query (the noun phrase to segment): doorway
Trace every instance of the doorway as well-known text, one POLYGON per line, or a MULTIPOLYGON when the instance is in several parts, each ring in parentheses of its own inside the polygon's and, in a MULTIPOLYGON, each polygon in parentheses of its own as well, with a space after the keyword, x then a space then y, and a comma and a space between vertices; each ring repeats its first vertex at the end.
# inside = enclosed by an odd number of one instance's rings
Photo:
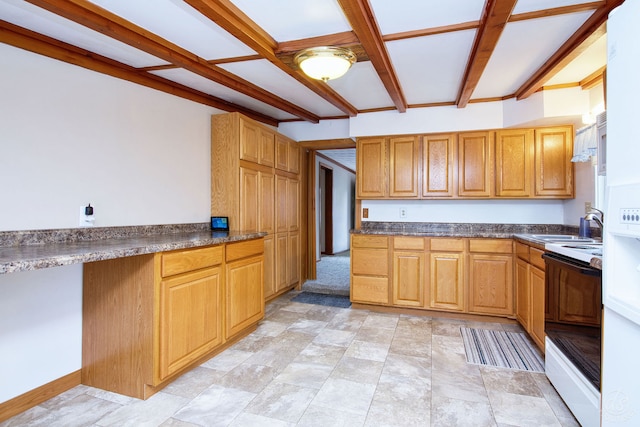
POLYGON ((333 255, 333 222, 332 218, 333 206, 333 170, 326 164, 320 163, 319 193, 320 193, 320 241, 320 253, 324 255, 333 255))

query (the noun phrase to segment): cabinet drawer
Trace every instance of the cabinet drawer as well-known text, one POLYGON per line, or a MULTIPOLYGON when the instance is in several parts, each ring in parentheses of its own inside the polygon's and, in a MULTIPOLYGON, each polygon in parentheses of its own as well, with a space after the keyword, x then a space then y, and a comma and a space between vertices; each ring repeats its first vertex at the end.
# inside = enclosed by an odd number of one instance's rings
POLYGON ((431 251, 453 251, 460 252, 464 250, 464 246, 465 242, 462 238, 458 239, 440 238, 433 238, 430 242, 430 247, 431 251))
POLYGON ((383 276, 388 276, 388 252, 384 249, 358 249, 352 251, 351 268, 352 274, 383 276))
POLYGON ((469 239, 469 251, 472 252, 497 253, 507 253, 511 254, 513 251, 513 244, 511 239, 469 239))
POLYGON ((388 237, 386 236, 359 235, 354 235, 352 239, 352 246, 355 248, 388 248, 388 237))
POLYGON ((545 265, 544 258, 543 260, 542 256, 544 253, 544 251, 531 247, 530 250, 530 264, 535 266, 543 270, 545 270, 545 265))
POLYGON ((421 251, 425 249, 425 239, 417 237, 393 237, 393 249, 415 250, 419 250, 421 251))
POLYGON ((516 254, 519 258, 527 262, 529 262, 530 256, 530 248, 528 245, 518 242, 515 243, 515 248, 516 254))
POLYGON ((175 251, 162 254, 161 267, 161 275, 164 277, 221 264, 223 260, 223 246, 215 246, 198 249, 191 249, 175 251))
POLYGON ((361 276, 352 276, 351 297, 352 301, 357 302, 389 304, 388 278, 361 276))
POLYGON ((239 259, 255 255, 263 254, 264 250, 264 242, 262 238, 256 239, 242 242, 232 243, 226 245, 226 261, 228 262, 239 259))

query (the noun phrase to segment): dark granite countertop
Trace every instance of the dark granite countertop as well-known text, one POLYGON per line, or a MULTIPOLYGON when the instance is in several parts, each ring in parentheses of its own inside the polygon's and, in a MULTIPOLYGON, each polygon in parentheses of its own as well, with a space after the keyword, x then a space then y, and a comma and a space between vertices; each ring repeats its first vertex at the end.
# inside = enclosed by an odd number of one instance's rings
POLYGON ((192 224, 188 225, 127 227, 110 227, 91 229, 73 229, 0 232, 0 274, 32 270, 146 254, 181 249, 191 248, 252 239, 262 237, 267 234, 262 232, 230 232, 225 235, 215 234, 208 229, 209 224, 192 224))

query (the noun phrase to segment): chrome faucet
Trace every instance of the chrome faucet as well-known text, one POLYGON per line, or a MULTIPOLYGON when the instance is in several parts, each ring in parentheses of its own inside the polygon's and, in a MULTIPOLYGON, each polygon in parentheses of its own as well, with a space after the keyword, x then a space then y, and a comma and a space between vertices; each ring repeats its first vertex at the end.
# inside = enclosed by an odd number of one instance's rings
POLYGON ((583 218, 586 220, 594 220, 599 227, 603 230, 604 217, 604 213, 600 210, 592 207, 588 214, 583 218))

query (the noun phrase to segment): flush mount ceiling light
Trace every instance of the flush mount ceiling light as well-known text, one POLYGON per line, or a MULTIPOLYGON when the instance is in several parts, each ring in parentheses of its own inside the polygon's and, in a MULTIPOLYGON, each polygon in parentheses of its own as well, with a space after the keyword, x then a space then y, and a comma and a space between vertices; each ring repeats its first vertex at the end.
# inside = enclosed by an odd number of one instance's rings
POLYGON ((346 48, 322 46, 324 47, 316 47, 303 50, 296 54, 293 61, 300 67, 305 74, 314 79, 326 81, 338 78, 345 74, 351 66, 356 60, 356 55, 350 50, 346 48))

